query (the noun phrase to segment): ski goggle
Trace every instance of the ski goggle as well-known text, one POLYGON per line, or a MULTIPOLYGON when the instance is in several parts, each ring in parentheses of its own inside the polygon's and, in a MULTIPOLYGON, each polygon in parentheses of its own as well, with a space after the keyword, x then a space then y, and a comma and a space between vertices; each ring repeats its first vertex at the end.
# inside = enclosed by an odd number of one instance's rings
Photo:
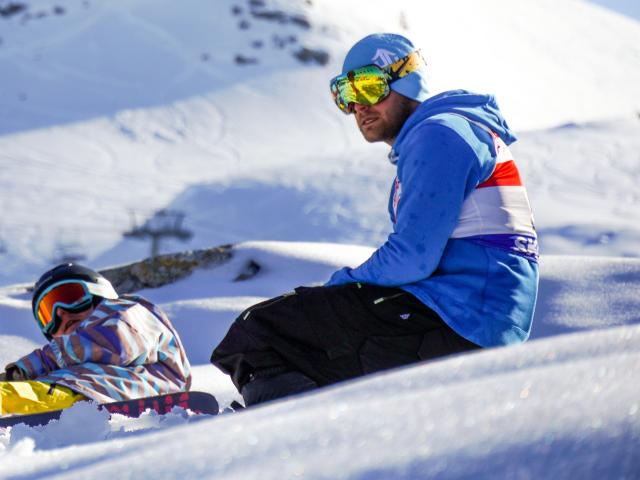
POLYGON ((405 57, 385 67, 381 67, 372 64, 348 71, 335 77, 331 81, 331 91, 334 101, 340 110, 347 115, 353 113, 355 104, 368 105, 376 105, 390 94, 390 84, 416 71, 426 64, 420 50, 416 50, 405 57))
POLYGON ((77 280, 67 280, 54 284, 45 290, 35 304, 35 312, 36 318, 42 331, 46 333, 54 333, 58 328, 55 311, 58 307, 71 312, 80 312, 89 308, 92 304, 93 300, 93 296, 84 282, 77 280))

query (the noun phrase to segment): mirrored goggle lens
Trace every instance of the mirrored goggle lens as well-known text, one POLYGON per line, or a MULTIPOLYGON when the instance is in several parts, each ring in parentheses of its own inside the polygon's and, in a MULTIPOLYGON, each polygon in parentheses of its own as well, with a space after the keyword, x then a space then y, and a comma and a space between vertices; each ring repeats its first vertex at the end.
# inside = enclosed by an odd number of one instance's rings
POLYGON ((376 66, 367 66, 354 70, 350 71, 335 78, 332 83, 331 88, 335 103, 344 113, 352 113, 354 104, 373 105, 379 102, 389 94, 388 75, 383 70, 376 66))
POLYGON ((92 297, 81 283, 66 283, 56 286, 44 294, 38 302, 37 309, 37 313, 38 319, 43 328, 48 327, 54 318, 54 307, 60 307, 74 309, 87 303, 92 297))

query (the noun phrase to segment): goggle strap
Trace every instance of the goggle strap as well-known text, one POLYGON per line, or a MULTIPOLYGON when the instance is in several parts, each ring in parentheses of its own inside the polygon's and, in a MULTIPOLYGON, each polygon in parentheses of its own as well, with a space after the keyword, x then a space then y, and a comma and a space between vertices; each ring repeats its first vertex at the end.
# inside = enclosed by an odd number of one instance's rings
POLYGON ((382 69, 385 70, 389 73, 392 81, 400 79, 416 71, 424 65, 426 65, 426 62, 423 57, 420 50, 415 50, 415 51, 382 69))

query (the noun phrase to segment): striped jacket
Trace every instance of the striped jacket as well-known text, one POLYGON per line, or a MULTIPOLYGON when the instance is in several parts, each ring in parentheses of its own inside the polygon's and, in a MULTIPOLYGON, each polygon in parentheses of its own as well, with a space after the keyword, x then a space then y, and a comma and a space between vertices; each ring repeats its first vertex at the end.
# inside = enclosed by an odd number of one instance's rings
POLYGON ((332 276, 328 285, 356 282, 398 287, 411 293, 436 312, 457 333, 477 345, 488 347, 522 342, 528 338, 537 296, 538 278, 538 248, 532 213, 527 194, 508 146, 516 140, 502 116, 493 97, 457 90, 442 93, 423 102, 403 125, 394 143, 390 158, 398 166, 389 201, 389 209, 393 230, 388 239, 366 262, 356 268, 343 268, 332 276))
POLYGON ((140 296, 123 296, 116 300, 103 300, 90 317, 77 326, 71 334, 53 338, 47 345, 36 350, 7 367, 16 366, 25 372, 28 378, 63 385, 91 399, 101 403, 161 394, 190 389, 191 382, 190 365, 178 335, 168 318, 160 309, 140 296))

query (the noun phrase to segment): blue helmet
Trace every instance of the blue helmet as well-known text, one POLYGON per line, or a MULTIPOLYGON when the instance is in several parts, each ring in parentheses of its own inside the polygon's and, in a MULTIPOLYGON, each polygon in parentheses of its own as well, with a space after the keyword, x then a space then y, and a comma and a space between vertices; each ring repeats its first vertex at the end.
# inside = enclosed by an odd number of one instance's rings
MULTIPOLYGON (((361 67, 373 64, 384 67, 402 58, 415 51, 415 47, 410 40, 401 35, 390 33, 377 33, 365 37, 352 46, 347 54, 343 64, 342 73, 361 67)), ((398 80, 394 81, 390 86, 391 90, 415 101, 422 102, 429 97, 429 91, 426 80, 426 66, 423 67, 398 80)))

